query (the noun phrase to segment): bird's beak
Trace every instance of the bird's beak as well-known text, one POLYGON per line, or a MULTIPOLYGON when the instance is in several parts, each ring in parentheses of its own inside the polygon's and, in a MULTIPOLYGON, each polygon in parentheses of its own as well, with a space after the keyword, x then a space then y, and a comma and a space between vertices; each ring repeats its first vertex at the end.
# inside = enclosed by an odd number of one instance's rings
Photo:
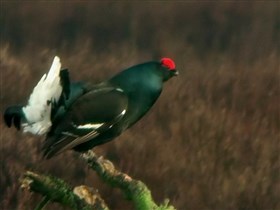
POLYGON ((179 72, 175 69, 171 71, 173 75, 174 76, 178 76, 179 74, 179 72))

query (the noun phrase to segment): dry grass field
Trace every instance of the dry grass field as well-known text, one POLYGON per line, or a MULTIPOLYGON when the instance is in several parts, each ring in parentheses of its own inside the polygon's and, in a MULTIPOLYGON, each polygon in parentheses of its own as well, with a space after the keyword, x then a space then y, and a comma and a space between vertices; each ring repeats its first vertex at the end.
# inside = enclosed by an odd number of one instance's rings
MULTIPOLYGON (((1 60, 0 66, 1 76, 1 114, 8 105, 25 103, 35 84, 48 69, 54 56, 60 55, 63 66, 69 68, 72 81, 87 80, 97 83, 134 64, 166 56, 173 58, 181 75, 167 82, 159 100, 148 114, 140 122, 113 141, 93 149, 98 154, 107 157, 120 169, 135 178, 145 182, 158 202, 168 198, 177 209, 184 210, 275 210, 280 208, 280 68, 279 61, 280 7, 278 1, 251 1, 233 2, 182 1, 124 2, 101 2, 87 3, 83 1, 72 3, 60 1, 17 1, 1 1, 0 25, 1 40, 0 44, 1 60)), ((130 203, 125 200, 120 192, 101 182, 79 157, 77 153, 70 151, 49 160, 43 160, 40 151, 41 144, 44 138, 22 133, 6 127, 2 118, 0 124, 1 131, 0 210, 32 210, 40 200, 40 196, 20 189, 19 180, 22 174, 27 170, 58 176, 73 185, 85 184, 97 188, 111 209, 132 209, 130 203)), ((45 209, 65 209, 56 204, 51 204, 45 209)))

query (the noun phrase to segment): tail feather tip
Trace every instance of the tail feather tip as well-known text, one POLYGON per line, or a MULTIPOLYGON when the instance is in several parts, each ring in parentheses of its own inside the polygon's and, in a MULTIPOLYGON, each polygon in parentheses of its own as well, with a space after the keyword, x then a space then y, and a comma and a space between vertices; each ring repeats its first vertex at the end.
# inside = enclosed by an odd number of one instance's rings
POLYGON ((4 120, 5 124, 9 127, 12 127, 13 124, 19 131, 20 129, 22 114, 21 112, 22 108, 21 106, 12 106, 7 108, 4 113, 4 120))

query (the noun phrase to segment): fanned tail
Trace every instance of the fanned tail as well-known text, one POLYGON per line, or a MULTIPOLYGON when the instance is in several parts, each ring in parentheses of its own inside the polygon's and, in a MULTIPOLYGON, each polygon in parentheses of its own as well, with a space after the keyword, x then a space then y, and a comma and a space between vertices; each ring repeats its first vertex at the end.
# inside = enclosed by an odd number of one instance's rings
POLYGON ((70 92, 70 82, 68 70, 66 69, 61 70, 61 63, 59 57, 55 55, 53 62, 49 71, 46 75, 45 73, 40 80, 34 88, 29 98, 27 106, 12 106, 7 108, 4 114, 4 121, 8 127, 15 126, 18 130, 22 125, 23 129, 23 132, 29 132, 34 134, 41 135, 45 134, 51 129, 52 125, 52 121, 58 110, 61 106, 65 106, 65 101, 69 98, 70 92))
POLYGON ((26 123, 22 124, 23 126, 24 132, 30 132, 34 134, 42 135, 48 132, 52 124, 51 121, 51 115, 52 103, 57 103, 61 95, 62 91, 62 86, 60 80, 60 73, 61 65, 59 57, 55 56, 51 67, 47 75, 45 73, 43 76, 33 90, 33 91, 29 98, 27 106, 22 108, 24 115, 26 119, 26 123))

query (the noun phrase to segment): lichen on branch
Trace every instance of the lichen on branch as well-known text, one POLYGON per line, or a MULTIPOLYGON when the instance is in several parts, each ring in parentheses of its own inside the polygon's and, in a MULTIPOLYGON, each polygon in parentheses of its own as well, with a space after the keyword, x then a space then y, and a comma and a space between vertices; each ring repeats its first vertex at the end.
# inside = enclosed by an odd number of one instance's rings
POLYGON ((82 155, 82 158, 86 160, 89 166, 94 170, 95 170, 98 175, 103 181, 107 183, 111 186, 121 189, 124 194, 125 194, 126 198, 132 201, 134 205, 137 210, 172 210, 176 209, 173 206, 169 205, 167 199, 163 205, 159 206, 155 203, 153 199, 150 191, 144 183, 138 180, 133 180, 130 176, 115 169, 113 163, 108 160, 101 157, 96 156, 94 152, 90 150, 82 155))
MULTIPOLYGON (((71 187, 61 179, 51 176, 42 175, 29 171, 24 174, 21 184, 23 188, 27 188, 31 191, 39 193, 44 196, 43 201, 37 206, 36 210, 40 210, 49 202, 58 202, 73 209, 86 210, 98 209, 99 210, 109 210, 105 202, 96 190, 84 185, 75 187, 71 187)), ((168 199, 161 205, 157 205, 153 199, 150 191, 144 183, 138 180, 135 180, 126 174, 119 171, 115 168, 112 162, 101 157, 96 156, 94 152, 90 151, 89 152, 82 154, 82 158, 86 161, 90 168, 96 171, 97 175, 105 182, 112 187, 119 188, 124 193, 126 198, 131 201, 137 210, 176 210, 173 206, 168 204, 168 199)))
MULTIPOLYGON (((47 201, 62 203, 60 204, 70 207, 71 209, 88 210, 98 209, 103 210, 108 210, 108 207, 97 192, 86 186, 79 186, 74 188, 70 187, 67 183, 62 180, 52 176, 48 176, 39 174, 29 171, 27 171, 23 176, 21 180, 21 187, 40 194, 44 196, 43 201, 46 205, 47 201)), ((45 206, 39 204, 40 208, 35 209, 41 209, 45 206)))

